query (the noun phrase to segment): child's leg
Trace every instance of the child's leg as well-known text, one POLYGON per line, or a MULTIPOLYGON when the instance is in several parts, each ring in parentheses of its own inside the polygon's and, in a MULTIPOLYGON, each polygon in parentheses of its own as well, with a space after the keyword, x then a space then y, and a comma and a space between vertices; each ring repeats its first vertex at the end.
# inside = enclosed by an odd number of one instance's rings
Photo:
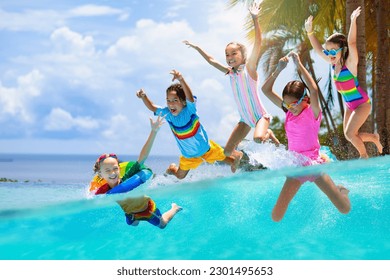
POLYGON ((332 179, 331 178, 328 174, 322 174, 320 177, 315 180, 315 184, 324 192, 335 206, 340 212, 346 214, 350 211, 351 207, 350 202, 348 195, 349 192, 346 188, 342 186, 336 186, 332 179))
POLYGON ((368 158, 367 152, 365 147, 364 142, 373 142, 377 147, 380 154, 383 148, 379 140, 379 135, 370 133, 360 132, 359 134, 359 130, 364 123, 368 117, 371 111, 371 106, 368 102, 364 104, 362 104, 352 112, 347 108, 345 113, 344 120, 344 132, 345 136, 353 145, 358 151, 360 155, 360 158, 368 158))
POLYGON ((244 137, 248 134, 251 128, 246 124, 242 122, 239 122, 234 129, 232 133, 229 138, 229 139, 224 148, 224 153, 227 157, 232 155, 234 156, 233 152, 244 137))
POLYGON ((269 139, 268 130, 269 125, 270 123, 270 119, 262 117, 257 123, 254 132, 254 141, 257 143, 261 143, 269 139))
POLYGON ((189 171, 190 170, 183 170, 178 167, 177 167, 175 163, 173 163, 172 162, 166 171, 167 174, 176 176, 178 179, 182 179, 186 177, 189 171))
POLYGON ((288 206, 290 202, 294 197, 300 188, 302 184, 299 180, 292 178, 287 178, 282 189, 277 201, 273 209, 272 213, 272 217, 273 221, 277 222, 281 220, 284 216, 287 210, 288 206))
POLYGON ((162 214, 162 216, 160 220, 160 225, 158 226, 162 229, 164 229, 166 226, 178 212, 182 210, 182 207, 181 207, 174 203, 172 203, 171 208, 171 209, 166 212, 162 214))

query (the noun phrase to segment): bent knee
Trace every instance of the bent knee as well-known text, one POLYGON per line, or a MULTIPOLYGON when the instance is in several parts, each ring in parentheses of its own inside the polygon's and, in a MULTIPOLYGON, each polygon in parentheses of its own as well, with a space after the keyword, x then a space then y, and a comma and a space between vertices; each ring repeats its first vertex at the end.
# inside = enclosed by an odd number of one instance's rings
POLYGON ((354 132, 356 131, 345 131, 344 135, 347 140, 349 140, 357 136, 358 135, 358 131, 354 132))

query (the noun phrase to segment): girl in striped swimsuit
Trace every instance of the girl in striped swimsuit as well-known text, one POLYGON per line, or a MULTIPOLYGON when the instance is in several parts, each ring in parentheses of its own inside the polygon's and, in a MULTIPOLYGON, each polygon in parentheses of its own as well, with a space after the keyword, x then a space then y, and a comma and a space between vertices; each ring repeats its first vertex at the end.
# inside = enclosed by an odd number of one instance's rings
POLYGON ((210 64, 230 77, 230 80, 235 101, 237 105, 241 119, 234 129, 227 143, 226 143, 224 152, 226 156, 231 155, 235 150, 237 146, 244 138, 250 132, 251 128, 255 128, 254 137, 254 142, 262 142, 271 138, 276 144, 280 143, 273 133, 268 127, 270 122, 271 117, 267 112, 261 102, 258 91, 258 77, 257 70, 260 57, 261 39, 261 31, 258 19, 258 15, 260 10, 258 5, 255 1, 249 10, 253 20, 255 32, 255 40, 252 53, 246 60, 246 49, 244 45, 236 42, 232 42, 227 45, 225 51, 227 66, 220 63, 198 46, 188 41, 184 41, 184 43, 198 51, 206 60, 210 64))
POLYGON ((347 140, 351 142, 358 151, 361 158, 368 158, 368 156, 364 142, 373 142, 381 155, 383 147, 380 142, 379 134, 375 133, 371 133, 359 132, 359 130, 367 119, 371 111, 371 102, 366 92, 360 87, 357 79, 358 53, 356 42, 356 36, 357 32, 356 21, 361 11, 361 7, 358 7, 351 15, 351 23, 348 37, 348 41, 345 35, 338 33, 333 34, 325 41, 325 50, 314 35, 312 24, 313 18, 311 15, 305 22, 305 28, 310 41, 315 51, 325 60, 331 64, 334 70, 334 74, 333 78, 337 89, 342 96, 346 106, 343 123, 344 133, 347 140))

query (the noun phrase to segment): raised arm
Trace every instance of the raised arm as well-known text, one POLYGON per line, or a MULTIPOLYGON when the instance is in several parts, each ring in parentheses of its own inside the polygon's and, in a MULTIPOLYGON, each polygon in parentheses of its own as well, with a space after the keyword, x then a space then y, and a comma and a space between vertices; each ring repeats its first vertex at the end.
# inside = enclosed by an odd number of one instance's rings
POLYGON ((356 76, 357 74, 357 68, 359 57, 358 58, 357 41, 357 19, 361 12, 361 8, 360 6, 352 12, 351 17, 350 16, 351 20, 350 28, 348 36, 348 46, 349 54, 347 59, 346 64, 350 71, 356 76))
POLYGON ((307 34, 308 37, 313 48, 318 55, 322 58, 329 63, 330 63, 330 59, 323 53, 323 48, 321 44, 316 37, 314 33, 313 26, 313 17, 311 14, 305 21, 305 27, 307 34))
POLYGON ((258 15, 260 11, 260 8, 258 4, 257 4, 255 0, 249 10, 250 13, 253 20, 254 25, 255 37, 255 41, 254 43, 252 52, 250 56, 246 65, 250 76, 254 79, 257 80, 258 76, 257 70, 260 57, 261 46, 262 38, 262 34, 260 26, 258 19, 258 15))
POLYGON ((163 124, 164 124, 165 116, 162 117, 161 115, 157 117, 156 121, 153 121, 152 117, 151 119, 150 117, 151 130, 149 136, 144 145, 141 151, 138 160, 139 164, 143 164, 149 155, 155 139, 158 131, 163 124))
POLYGON ((268 98, 278 107, 282 109, 283 109, 282 105, 282 101, 283 101, 282 97, 277 94, 273 89, 274 84, 276 79, 282 70, 286 67, 288 62, 288 58, 286 57, 282 57, 279 61, 276 69, 265 81, 261 89, 267 98, 268 98))
POLYGON ((178 80, 183 88, 184 94, 185 92, 186 100, 187 100, 191 102, 194 102, 194 98, 191 90, 187 83, 180 72, 175 70, 173 70, 169 73, 173 75, 172 81, 174 81, 176 79, 178 80))
POLYGON ((210 55, 203 50, 203 49, 198 46, 193 44, 190 42, 186 40, 182 42, 192 48, 193 48, 199 52, 202 56, 209 64, 213 66, 219 70, 224 73, 226 73, 231 70, 226 66, 225 66, 216 60, 210 55))
POLYGON ((146 94, 143 89, 141 89, 136 92, 136 96, 142 100, 145 105, 150 111, 154 112, 156 111, 158 107, 150 100, 146 94))
POLYGON ((310 102, 311 108, 316 118, 318 117, 320 110, 319 100, 318 95, 318 89, 317 85, 312 77, 305 67, 303 65, 300 60, 299 55, 294 52, 290 52, 289 55, 293 60, 298 70, 307 86, 310 93, 310 102))

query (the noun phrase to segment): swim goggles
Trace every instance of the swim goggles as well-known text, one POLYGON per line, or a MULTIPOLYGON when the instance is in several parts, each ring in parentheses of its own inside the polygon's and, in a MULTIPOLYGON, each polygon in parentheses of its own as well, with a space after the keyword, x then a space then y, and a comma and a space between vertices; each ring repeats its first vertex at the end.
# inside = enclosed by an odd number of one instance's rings
POLYGON ((286 109, 290 109, 297 106, 303 101, 305 96, 306 96, 306 88, 301 98, 297 101, 293 102, 289 104, 286 104, 283 100, 282 102, 282 106, 286 108, 286 109))
POLYGON ((109 158, 109 157, 117 159, 117 155, 113 153, 109 153, 111 154, 103 154, 98 158, 96 162, 100 163, 101 162, 107 158, 109 158))
POLYGON ((327 56, 331 55, 332 56, 337 56, 335 55, 343 49, 342 47, 336 50, 334 49, 329 50, 323 49, 323 53, 327 56))

